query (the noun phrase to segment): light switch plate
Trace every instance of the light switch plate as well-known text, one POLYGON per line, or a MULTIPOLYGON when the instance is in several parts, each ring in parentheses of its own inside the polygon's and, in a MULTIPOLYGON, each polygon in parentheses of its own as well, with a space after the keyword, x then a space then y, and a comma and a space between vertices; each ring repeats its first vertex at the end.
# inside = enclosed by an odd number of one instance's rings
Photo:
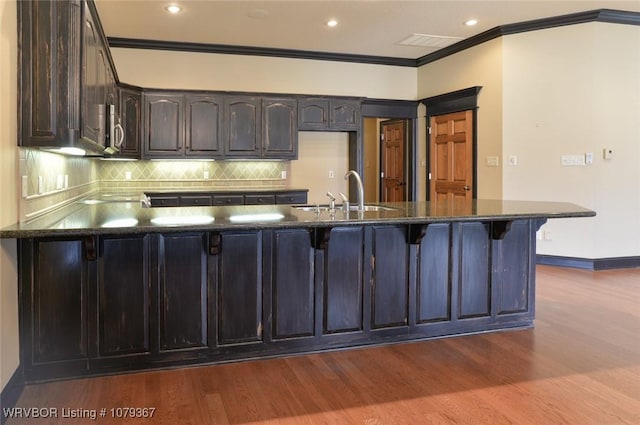
POLYGON ((486 165, 490 167, 498 167, 499 165, 499 158, 496 156, 487 156, 486 159, 486 165))

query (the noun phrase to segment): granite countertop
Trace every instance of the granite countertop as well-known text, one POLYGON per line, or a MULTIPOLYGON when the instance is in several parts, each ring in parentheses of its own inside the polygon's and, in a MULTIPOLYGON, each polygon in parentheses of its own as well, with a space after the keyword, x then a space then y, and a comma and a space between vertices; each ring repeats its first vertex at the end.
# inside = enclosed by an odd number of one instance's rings
POLYGON ((595 212, 571 203, 488 200, 477 200, 457 206, 427 202, 410 202, 377 204, 388 208, 380 211, 348 212, 337 210, 332 214, 325 209, 318 212, 315 208, 305 211, 290 205, 255 205, 231 206, 144 208, 137 199, 114 199, 104 202, 79 201, 68 205, 37 219, 24 223, 20 223, 0 229, 0 238, 19 238, 108 234, 121 234, 190 231, 194 230, 251 229, 341 226, 382 223, 387 224, 404 224, 455 221, 479 221, 581 217, 595 217, 595 212))

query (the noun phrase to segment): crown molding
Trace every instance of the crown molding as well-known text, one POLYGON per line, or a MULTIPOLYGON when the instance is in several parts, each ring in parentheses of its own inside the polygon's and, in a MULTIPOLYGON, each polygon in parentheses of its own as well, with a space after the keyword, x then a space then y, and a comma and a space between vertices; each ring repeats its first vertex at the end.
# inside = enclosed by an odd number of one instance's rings
POLYGON ((220 54, 243 55, 288 58, 360 63, 408 67, 416 67, 415 59, 335 53, 285 49, 214 44, 135 39, 108 37, 109 47, 176 51, 220 54))
POLYGON ((635 12, 607 9, 589 11, 498 26, 427 55, 414 59, 379 56, 348 54, 272 48, 166 41, 108 37, 109 47, 116 48, 124 48, 191 52, 221 54, 259 56, 345 62, 407 67, 419 67, 481 44, 502 36, 563 26, 592 22, 601 22, 630 25, 640 25, 640 13, 635 12))
POLYGON ((563 26, 594 22, 602 22, 631 25, 640 25, 640 13, 607 9, 595 10, 539 19, 517 23, 504 25, 496 27, 471 37, 427 55, 421 57, 416 60, 418 67, 438 60, 502 36, 563 26))

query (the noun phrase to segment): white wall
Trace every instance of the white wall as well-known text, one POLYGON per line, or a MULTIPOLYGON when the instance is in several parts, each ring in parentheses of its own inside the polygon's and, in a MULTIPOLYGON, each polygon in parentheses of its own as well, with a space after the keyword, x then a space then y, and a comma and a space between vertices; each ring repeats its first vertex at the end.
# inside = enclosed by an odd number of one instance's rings
POLYGON ((543 254, 589 258, 640 256, 640 26, 589 23, 507 36, 503 42, 503 82, 504 88, 503 143, 504 161, 510 155, 518 155, 518 166, 504 166, 504 199, 522 199, 572 202, 596 210, 597 218, 550 220, 542 228, 550 234, 551 240, 538 242, 538 253, 543 254), (584 166, 561 166, 560 157, 567 154, 581 154, 594 152, 594 164, 584 166), (606 147, 614 149, 614 159, 603 160, 602 150, 606 147))
POLYGON ((313 204, 326 204, 330 201, 326 194, 328 190, 337 198, 336 204, 342 202, 338 193, 342 192, 348 195, 348 183, 343 177, 348 170, 348 150, 349 144, 348 133, 342 132, 299 132, 299 159, 289 163, 290 182, 290 188, 309 188, 308 203, 313 204), (333 171, 334 178, 329 178, 329 171, 333 171))
MULTIPOLYGON (((418 69, 418 98, 421 99, 451 92, 475 86, 483 86, 478 96, 477 127, 477 144, 478 168, 477 176, 478 198, 497 199, 502 198, 502 176, 501 167, 487 167, 484 159, 488 156, 502 156, 502 95, 503 91, 502 74, 502 39, 496 39, 423 66, 418 69)), ((419 157, 426 160, 426 136, 419 143, 419 157)), ((420 171, 424 174, 425 169, 420 166, 420 171)), ((424 187, 419 188, 424 193, 424 187)), ((422 173, 421 180, 425 178, 422 173)), ((421 125, 420 129, 426 128, 421 125)))
POLYGON ((334 95, 411 100, 415 100, 417 91, 417 73, 416 68, 315 60, 182 52, 113 48, 112 53, 120 81, 148 88, 217 90, 334 95))
MULTIPOLYGON (((17 152, 17 19, 16 2, 3 0, 0 4, 0 168, 0 228, 16 223, 18 214, 16 169, 18 161, 17 152)), ((4 388, 19 364, 18 316, 17 303, 17 257, 15 240, 1 240, 0 246, 0 390, 4 388)))

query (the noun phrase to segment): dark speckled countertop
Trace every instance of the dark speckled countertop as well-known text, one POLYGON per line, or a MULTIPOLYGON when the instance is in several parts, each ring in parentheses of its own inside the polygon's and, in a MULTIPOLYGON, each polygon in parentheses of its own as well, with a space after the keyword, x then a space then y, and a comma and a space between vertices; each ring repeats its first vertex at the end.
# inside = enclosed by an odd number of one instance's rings
POLYGON ((95 202, 80 201, 68 205, 35 220, 6 227, 0 230, 0 238, 17 238, 167 232, 202 230, 320 227, 339 225, 344 226, 364 224, 403 224, 460 221, 486 221, 524 219, 539 219, 595 216, 595 212, 571 203, 487 200, 477 200, 458 206, 425 202, 414 202, 378 204, 391 209, 380 211, 368 211, 361 213, 352 210, 347 214, 338 209, 333 215, 328 211, 304 211, 288 205, 143 208, 138 200, 114 199, 110 202, 95 202))

